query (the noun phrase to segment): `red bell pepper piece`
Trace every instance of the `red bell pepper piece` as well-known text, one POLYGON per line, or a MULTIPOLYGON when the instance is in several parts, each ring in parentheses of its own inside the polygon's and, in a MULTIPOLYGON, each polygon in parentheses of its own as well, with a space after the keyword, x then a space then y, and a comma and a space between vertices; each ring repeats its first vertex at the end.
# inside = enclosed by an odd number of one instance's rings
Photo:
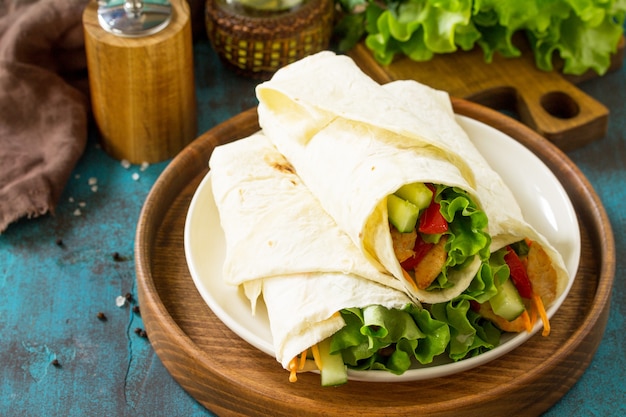
POLYGON ((433 193, 431 203, 424 211, 421 215, 418 230, 419 232, 427 234, 442 234, 448 230, 448 224, 440 211, 440 204, 435 202, 435 187, 431 184, 426 184, 433 193))
POLYGON ((509 267, 510 271, 510 276, 521 297, 528 299, 531 299, 533 294, 531 283, 526 270, 520 259, 513 249, 507 246, 507 252, 504 258, 505 261, 509 267))
POLYGON ((426 254, 435 244, 424 242, 419 233, 418 232, 416 239, 413 250, 415 254, 401 263, 402 268, 408 271, 414 269, 417 264, 423 259, 426 254))

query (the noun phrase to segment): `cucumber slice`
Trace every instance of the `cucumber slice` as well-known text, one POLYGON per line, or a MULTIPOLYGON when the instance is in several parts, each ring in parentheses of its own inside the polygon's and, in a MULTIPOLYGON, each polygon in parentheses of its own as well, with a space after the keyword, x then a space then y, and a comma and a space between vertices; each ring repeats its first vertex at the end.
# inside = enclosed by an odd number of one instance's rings
POLYGON ((425 208, 429 206, 431 202, 433 193, 424 183, 413 183, 411 184, 407 184, 398 189, 394 194, 401 198, 410 202, 416 206, 420 210, 425 208))
POLYGON ((508 321, 516 320, 524 311, 525 307, 521 297, 511 280, 507 279, 499 289, 498 293, 489 299, 493 312, 497 315, 508 321))
POLYGON ((321 386, 335 386, 347 383, 347 368, 343 361, 342 355, 340 353, 336 354, 330 354, 330 348, 331 338, 328 338, 317 344, 319 351, 322 367, 320 371, 321 381, 321 386))
POLYGON ((419 214, 419 209, 412 203, 393 194, 388 196, 387 200, 388 214, 389 221, 401 233, 409 233, 415 228, 419 214))

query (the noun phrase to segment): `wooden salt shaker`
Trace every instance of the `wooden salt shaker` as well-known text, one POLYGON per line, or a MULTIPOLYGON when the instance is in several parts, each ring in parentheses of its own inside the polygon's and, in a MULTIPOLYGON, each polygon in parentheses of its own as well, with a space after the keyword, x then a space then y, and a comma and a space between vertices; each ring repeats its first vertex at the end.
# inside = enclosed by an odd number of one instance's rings
POLYGON ((126 160, 134 164, 159 162, 173 157, 197 136, 197 115, 193 63, 192 36, 189 7, 185 0, 127 1, 117 6, 109 6, 97 1, 90 2, 83 14, 86 53, 93 114, 101 136, 101 144, 107 153, 119 160, 126 160))

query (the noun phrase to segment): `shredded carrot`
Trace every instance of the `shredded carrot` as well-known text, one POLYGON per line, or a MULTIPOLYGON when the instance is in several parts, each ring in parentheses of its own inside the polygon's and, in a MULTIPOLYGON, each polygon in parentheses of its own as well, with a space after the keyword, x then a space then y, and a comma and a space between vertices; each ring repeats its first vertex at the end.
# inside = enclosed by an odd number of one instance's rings
POLYGON ((532 330, 533 325, 528 313, 525 309, 521 316, 524 326, 527 332, 531 332, 532 330))
POLYGON ((319 370, 322 370, 322 364, 321 357, 319 351, 318 345, 316 344, 312 346, 311 349, 315 363, 319 370))
POLYGON ((417 285, 413 278, 410 275, 404 268, 401 268, 405 279, 412 285, 415 290, 418 290, 417 285))
POLYGON ((304 368, 306 361, 307 350, 306 349, 301 353, 300 358, 300 360, 298 370, 300 370, 304 369, 304 368))
POLYGON ((543 327, 542 336, 549 336, 551 328, 550 325, 545 308, 540 296, 536 293, 533 293, 533 297, 532 300, 536 309, 540 316, 543 323, 543 327))
POLYGON ((297 357, 294 357, 289 363, 288 367, 290 372, 289 379, 289 381, 293 383, 298 381, 297 380, 297 368, 296 364, 297 360, 297 357))

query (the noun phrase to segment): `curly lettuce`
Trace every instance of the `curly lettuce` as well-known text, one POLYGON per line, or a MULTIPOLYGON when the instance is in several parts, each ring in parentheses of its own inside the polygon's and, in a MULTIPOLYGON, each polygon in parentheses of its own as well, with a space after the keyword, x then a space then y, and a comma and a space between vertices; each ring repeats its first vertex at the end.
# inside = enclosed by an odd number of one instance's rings
POLYGON ((340 354, 345 365, 354 370, 383 370, 400 375, 412 367, 415 362, 424 365, 432 363, 436 357, 446 354, 451 360, 456 361, 475 356, 499 346, 502 331, 489 321, 483 318, 470 307, 472 302, 484 303, 497 292, 497 287, 509 277, 509 270, 504 259, 504 251, 496 251, 482 266, 472 283, 464 293, 449 302, 423 306, 408 304, 402 309, 391 309, 378 305, 361 308, 343 309, 340 313, 346 325, 331 337, 330 350, 331 354, 340 354))
POLYGON ((510 277, 509 269, 504 259, 505 251, 497 251, 491 254, 488 262, 484 262, 466 290, 458 297, 460 298, 475 301, 482 304, 487 301, 497 293, 500 285, 510 277))
POLYGON ((396 55, 404 55, 415 61, 429 61, 434 55, 473 49, 476 45, 482 49, 486 62, 490 62, 496 53, 506 57, 520 56, 521 51, 515 44, 515 35, 520 34, 527 39, 538 68, 548 71, 553 69, 553 62, 555 55, 563 61, 563 73, 579 75, 589 70, 593 70, 601 75, 607 71, 624 30, 626 11, 626 0, 448 0, 335 0, 343 11, 343 17, 335 27, 336 34, 340 40, 339 49, 346 52, 364 37, 366 45, 381 64, 390 64, 396 55))
POLYGON ((462 298, 458 298, 449 302, 431 305, 431 311, 432 315, 435 319, 449 324, 450 334, 450 341, 448 351, 448 355, 452 360, 457 361, 469 357, 473 357, 490 350, 499 345, 500 341, 501 331, 493 324, 480 316, 470 308, 470 301, 462 298))
POLYGON ((497 251, 491 254, 489 261, 482 264, 480 269, 468 288, 459 296, 449 302, 430 305, 429 309, 434 319, 446 323, 450 330, 450 342, 447 349, 448 355, 453 361, 475 356, 499 346, 502 331, 491 322, 483 318, 471 308, 471 302, 482 303, 487 301, 498 292, 498 287, 509 278, 509 269, 504 259, 505 251, 497 251))
POLYGON ((471 309, 469 300, 460 297, 450 302, 432 305, 427 309, 409 304, 403 309, 390 309, 380 306, 372 306, 361 309, 345 309, 340 312, 347 324, 331 337, 330 354, 341 354, 344 363, 348 368, 356 370, 383 370, 400 376, 416 363, 424 365, 432 363, 435 358, 444 354, 454 361, 475 356, 492 349, 499 345, 502 332, 490 322, 484 319, 471 309))
POLYGON ((347 325, 332 336, 330 352, 334 354, 340 353, 345 363, 349 368, 361 370, 385 370, 398 375, 407 371, 415 360, 422 364, 431 363, 435 357, 445 352, 450 340, 449 326, 444 322, 433 319, 428 311, 416 305, 409 304, 403 309, 388 309, 382 306, 372 306, 361 309, 343 309, 341 314, 347 325))
POLYGON ((488 220, 486 215, 469 196, 466 192, 458 188, 436 185, 435 202, 440 203, 440 211, 448 223, 448 239, 446 243, 446 251, 448 255, 442 271, 434 282, 429 286, 428 290, 450 287, 447 276, 449 270, 453 268, 463 268, 477 256, 484 262, 488 260, 490 253, 489 248, 491 240, 490 235, 486 232, 488 220))

